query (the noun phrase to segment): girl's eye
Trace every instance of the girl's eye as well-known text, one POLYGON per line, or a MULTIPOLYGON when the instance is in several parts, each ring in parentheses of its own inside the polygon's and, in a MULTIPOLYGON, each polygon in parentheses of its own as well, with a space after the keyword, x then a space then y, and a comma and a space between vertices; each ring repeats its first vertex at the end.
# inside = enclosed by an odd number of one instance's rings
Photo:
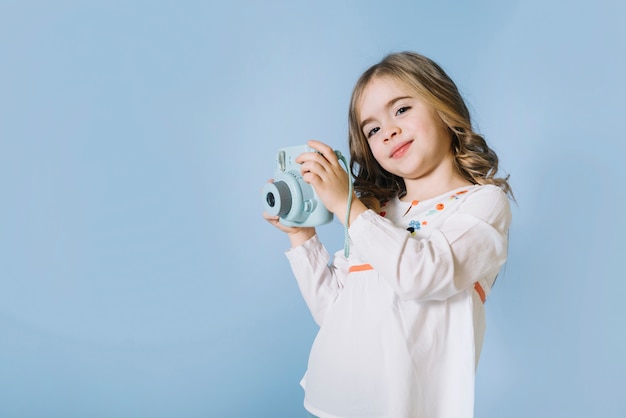
POLYGON ((400 115, 406 112, 410 109, 410 106, 403 106, 397 110, 396 115, 400 115))
POLYGON ((369 138, 378 132, 381 129, 378 127, 376 127, 370 130, 366 133, 366 137, 369 138))

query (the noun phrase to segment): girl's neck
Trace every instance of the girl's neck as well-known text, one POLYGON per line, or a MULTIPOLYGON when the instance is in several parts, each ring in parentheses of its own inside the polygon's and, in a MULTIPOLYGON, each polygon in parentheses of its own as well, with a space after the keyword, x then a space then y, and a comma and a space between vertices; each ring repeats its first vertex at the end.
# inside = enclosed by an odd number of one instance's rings
POLYGON ((424 178, 420 179, 404 179, 406 188, 406 193, 400 200, 404 202, 410 202, 414 200, 423 201, 440 196, 452 190, 463 187, 472 186, 473 184, 459 175, 453 175, 446 179, 438 179, 438 181, 433 181, 433 179, 424 178))

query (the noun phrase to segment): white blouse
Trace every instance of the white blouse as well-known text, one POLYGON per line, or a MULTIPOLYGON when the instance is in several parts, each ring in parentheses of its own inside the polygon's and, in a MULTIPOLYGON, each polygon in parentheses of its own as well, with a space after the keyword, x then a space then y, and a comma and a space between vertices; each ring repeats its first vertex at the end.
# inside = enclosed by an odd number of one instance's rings
POLYGON ((485 330, 485 316, 483 302, 507 256, 508 230, 511 219, 509 200, 499 187, 489 185, 461 188, 426 201, 409 203, 395 199, 387 203, 379 214, 369 210, 358 217, 350 227, 350 256, 345 258, 342 251, 336 253, 333 261, 316 236, 300 246, 286 252, 304 299, 320 329, 311 349, 306 376, 302 379, 306 409, 320 417, 458 418, 473 417, 475 373, 485 330))

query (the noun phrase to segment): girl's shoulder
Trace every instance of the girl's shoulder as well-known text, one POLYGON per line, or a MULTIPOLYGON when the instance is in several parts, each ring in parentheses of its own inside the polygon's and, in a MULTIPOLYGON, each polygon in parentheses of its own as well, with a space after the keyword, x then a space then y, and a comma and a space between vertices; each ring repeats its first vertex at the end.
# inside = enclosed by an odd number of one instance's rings
POLYGON ((510 201, 508 196, 500 187, 490 184, 485 185, 478 185, 473 188, 464 201, 460 210, 464 213, 474 216, 492 224, 509 224, 511 220, 511 214, 510 201))
POLYGON ((476 204, 482 204, 486 206, 490 206, 494 205, 499 206, 509 206, 509 198, 505 192, 501 188, 496 185, 490 184, 486 184, 484 185, 476 185, 469 188, 466 198, 466 201, 476 204))

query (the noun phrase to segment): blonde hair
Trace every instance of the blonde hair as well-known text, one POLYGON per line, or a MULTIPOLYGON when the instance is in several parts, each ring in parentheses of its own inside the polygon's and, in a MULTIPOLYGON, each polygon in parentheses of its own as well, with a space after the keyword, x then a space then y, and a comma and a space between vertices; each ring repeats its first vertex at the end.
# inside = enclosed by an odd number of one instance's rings
POLYGON ((388 55, 381 61, 364 72, 357 82, 353 90, 349 111, 349 129, 350 167, 355 180, 354 186, 358 196, 369 208, 377 209, 382 202, 396 196, 402 196, 406 191, 403 179, 384 170, 373 157, 367 139, 360 126, 359 106, 366 88, 374 78, 387 77, 402 84, 436 110, 438 115, 447 127, 451 137, 452 151, 455 167, 464 178, 474 184, 493 184, 499 187, 513 199, 513 194, 507 178, 495 177, 498 170, 498 156, 487 144, 484 138, 473 130, 469 111, 456 85, 438 64, 426 57, 413 52, 401 52, 388 55))

